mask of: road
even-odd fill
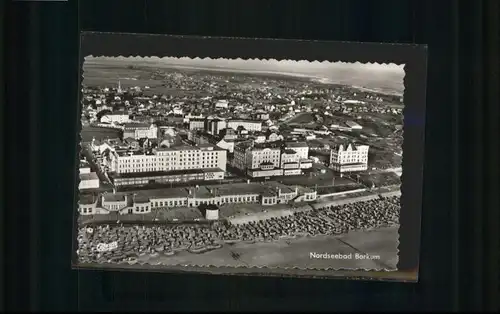
[[[402,172],[402,167],[395,167],[393,168],[379,169],[373,170],[369,170],[368,173],[371,174],[383,173],[392,172],[398,175],[399,176],[401,176]]]
[[[110,181],[103,172],[100,166],[96,164],[95,158],[94,157],[88,145],[84,145],[86,146],[82,146],[82,153],[85,157],[85,158],[90,165],[91,167],[96,173],[99,178],[100,182],[104,184],[112,184]]]

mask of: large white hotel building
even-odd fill
[[[155,148],[151,154],[138,154],[131,152],[111,152],[110,170],[118,174],[165,171],[171,171],[199,169],[210,169],[217,168],[226,171],[227,151],[210,144],[204,144],[196,146],[185,146],[166,148]]]
[[[305,143],[295,142],[289,142],[276,145],[272,143],[262,144],[256,144],[251,141],[247,141],[236,145],[234,151],[233,166],[245,172],[252,177],[266,177],[288,175],[298,175],[302,174],[302,169],[312,168],[312,160],[308,159],[309,146]]]
[[[342,146],[342,144],[332,148],[330,152],[330,167],[335,171],[340,173],[362,171],[366,171],[368,168],[368,159],[369,145],[357,145],[350,143]]]

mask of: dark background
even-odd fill
[[[498,26],[499,4],[496,0],[463,0],[377,1],[373,0],[319,1],[139,1],[83,0],[70,2],[11,2],[7,4],[5,43],[6,100],[4,126],[6,174],[3,178],[5,187],[4,258],[3,307],[13,310],[191,310],[333,311],[344,310],[465,310],[496,309],[498,293],[498,161]],[[79,30],[197,35],[413,43],[424,43],[429,45],[426,140],[421,270],[419,284],[311,280],[135,273],[107,273],[96,271],[72,271],[70,267],[72,222],[74,185],[66,180],[72,175],[74,160],[64,152],[74,150],[73,135],[68,133],[75,121],[78,90],[78,54]]]

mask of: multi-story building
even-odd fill
[[[238,143],[234,145],[233,153],[234,153],[232,161],[232,166],[240,170],[245,171],[246,171],[247,167],[247,151],[251,149],[253,145],[253,143],[250,139],[249,141],[243,141]]]
[[[258,132],[262,131],[262,121],[249,120],[245,120],[235,119],[236,120],[231,120],[227,121],[227,128],[231,128],[232,129],[237,130],[240,126],[244,128],[245,130],[253,132]]]
[[[294,150],[292,149],[282,149],[281,156],[280,166],[283,170],[283,175],[298,175],[302,174],[302,170],[300,168],[300,157],[298,153]]]
[[[221,119],[207,119],[205,122],[205,130],[206,132],[215,136],[218,136],[222,130],[226,129],[227,125],[226,121]]]
[[[266,169],[270,167],[275,168],[280,168],[280,147],[263,144],[262,145],[256,144],[251,141],[247,141],[236,144],[234,150],[234,158],[233,162],[234,166],[244,171],[248,169],[259,169],[263,163]]]
[[[123,111],[117,111],[111,113],[105,114],[101,117],[100,122],[107,123],[115,123],[119,124],[123,123],[127,123],[131,121],[130,117],[128,113]]]
[[[121,174],[124,173],[132,173],[183,170],[196,169],[204,169],[217,168],[226,171],[227,151],[210,144],[203,144],[196,146],[166,147],[154,149],[152,153],[148,154],[132,152],[122,153],[112,152],[111,157],[111,171]]]
[[[307,143],[305,142],[286,142],[284,146],[287,149],[291,149],[295,151],[298,155],[300,159],[308,159],[309,147]]]
[[[204,130],[205,128],[205,119],[201,119],[195,118],[197,119],[190,119],[189,122],[189,130]]]
[[[253,141],[246,141],[234,145],[234,156],[232,162],[233,166],[245,172],[252,177],[266,177],[288,175],[299,175],[303,173],[302,169],[312,168],[312,160],[308,158],[308,147],[306,143],[289,142],[282,145],[279,143],[266,143],[260,144]]]
[[[260,168],[262,164],[271,166],[274,168],[280,168],[280,164],[281,148],[277,146],[266,145],[265,144],[261,145],[254,145],[251,150],[247,152],[248,157],[247,158],[247,168],[252,169],[256,169]]]
[[[157,126],[153,124],[137,123],[124,123],[123,126],[123,138],[127,138],[142,139],[140,138],[156,139],[158,136],[158,130]]]
[[[334,171],[342,173],[349,172],[364,171],[368,169],[368,157],[369,145],[356,145],[352,143],[348,144],[343,144],[335,146],[330,150],[330,166]]]
[[[286,150],[287,149],[290,149],[296,152],[297,155],[299,159],[299,167],[302,169],[307,169],[311,168],[313,163],[311,159],[309,157],[309,147],[307,143],[303,142],[286,142],[284,146]]]
[[[251,148],[246,150],[245,165],[246,172],[249,176],[254,177],[264,177],[279,176],[283,175],[283,171],[280,166],[281,149],[278,145],[259,144],[261,145],[254,144]]]

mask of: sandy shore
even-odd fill
[[[287,267],[312,268],[323,269],[327,268],[340,269],[375,269],[396,270],[398,258],[398,249],[399,237],[398,232],[399,226],[368,231],[361,231],[351,232],[342,236],[328,236],[304,237],[289,239],[282,239],[278,241],[253,243],[238,243],[231,245],[225,245],[220,249],[200,254],[195,254],[184,251],[172,256],[159,255],[154,257],[144,256],[139,259],[154,265],[200,265],[221,267],[225,266],[232,267],[244,266],[249,267],[260,267],[265,266],[282,268]],[[336,259],[312,258],[310,253],[347,254],[352,253],[353,259]],[[362,255],[366,254],[380,256],[377,260],[354,259],[355,253]],[[237,259],[233,258],[234,255],[240,255]]]

